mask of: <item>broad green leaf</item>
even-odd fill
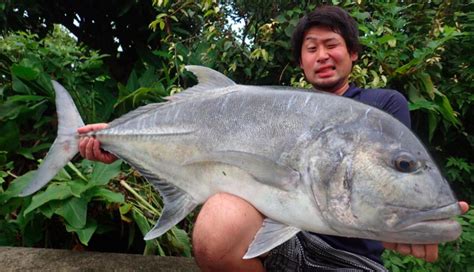
[[[89,188],[94,186],[105,185],[113,178],[119,174],[122,161],[123,160],[118,160],[111,164],[96,163],[94,166],[94,169],[90,180],[88,186]]]
[[[30,160],[35,160],[34,156],[32,154],[31,150],[27,148],[20,148],[17,152],[17,154],[19,154],[26,158]]]
[[[396,38],[392,35],[386,35],[382,36],[382,37],[378,39],[379,44],[383,44],[387,43],[391,40],[392,40]]]
[[[27,112],[30,110],[24,105],[23,105],[9,101],[0,104],[0,121],[4,122],[5,121],[10,119],[11,120],[15,119],[22,113]]]
[[[94,188],[89,189],[85,195],[86,198],[89,199],[97,198],[100,200],[112,203],[123,203],[124,201],[124,197],[122,194],[111,191],[105,188],[98,187],[94,187]]]
[[[33,80],[37,78],[40,72],[39,70],[32,67],[28,67],[17,64],[13,64],[11,68],[11,70],[12,74],[22,79],[29,80]]]
[[[428,121],[429,139],[430,143],[432,139],[435,131],[437,127],[438,121],[435,114],[432,112],[428,112]]]
[[[120,214],[126,214],[131,210],[132,206],[131,204],[127,203],[123,203],[119,208]]]
[[[423,84],[424,90],[424,92],[426,92],[431,100],[433,100],[435,97],[435,88],[433,83],[429,74],[425,73],[424,73],[419,76],[419,77]]]
[[[150,68],[148,69],[147,69],[143,75],[139,77],[139,82],[140,86],[145,87],[151,87],[157,79],[156,78],[155,70]]]
[[[23,83],[23,81],[19,78],[13,75],[12,78],[12,89],[18,93],[31,94],[33,93],[29,87]]]
[[[69,225],[77,229],[81,229],[85,226],[87,218],[87,207],[88,203],[87,200],[80,198],[72,197],[62,202],[64,203],[54,212],[63,217]]]
[[[96,230],[97,228],[97,221],[93,219],[89,219],[83,228],[74,228],[74,227],[67,224],[66,225],[66,230],[69,232],[75,232],[78,236],[79,239],[81,243],[87,246],[92,236]]]
[[[135,222],[138,226],[144,237],[146,233],[151,230],[151,227],[148,221],[139,210],[135,207],[133,207],[132,212],[132,216]],[[164,256],[165,254],[159,243],[158,242],[157,244],[155,240],[148,240],[150,241],[146,241],[146,245],[144,251],[144,255],[155,255],[157,249],[160,256]]]
[[[50,219],[54,214],[57,207],[53,207],[56,206],[51,204],[53,203],[49,203],[45,205],[43,205],[37,209],[43,214],[43,215]]]
[[[119,209],[121,220],[126,222],[131,223],[134,221],[126,215],[131,211],[132,205],[127,203],[122,203],[124,204],[120,205]]]
[[[130,75],[127,82],[126,89],[128,92],[123,95],[127,95],[140,87],[138,80],[138,76],[136,71],[134,68],[130,74]],[[120,101],[121,99],[122,94],[119,98]]]
[[[408,70],[409,70],[420,63],[422,60],[419,58],[415,58],[411,60],[411,61],[404,65],[396,69],[394,73],[396,74],[400,74],[402,75],[408,72]]]
[[[66,182],[71,189],[71,193],[72,192],[74,196],[80,198],[83,193],[89,188],[89,184],[82,180],[73,180],[69,182]]]
[[[39,101],[45,99],[45,97],[44,96],[32,95],[16,95],[8,97],[8,101],[13,102],[23,102],[34,101],[32,102]]]
[[[133,207],[132,212],[132,216],[135,222],[138,226],[144,237],[145,235],[145,234],[151,230],[151,227],[146,218],[141,212],[136,209],[138,208]]]
[[[72,177],[69,174],[64,167],[55,175],[56,176],[52,179],[59,181],[67,181],[71,180]]]
[[[171,230],[173,235],[171,240],[174,246],[178,248],[183,252],[185,257],[191,257],[191,243],[189,235],[183,230],[176,227],[173,227]]]
[[[460,125],[459,119],[457,118],[455,113],[448,99],[445,95],[441,95],[443,96],[438,96],[435,100],[439,106],[439,110],[445,120],[448,120],[451,124],[456,126]]]
[[[18,197],[18,196],[23,189],[24,188],[30,183],[36,171],[31,171],[17,178],[10,183],[8,188],[4,193],[0,194],[0,203],[4,203],[10,199],[14,197]]]
[[[154,55],[162,57],[162,58],[167,59],[171,58],[171,54],[169,52],[160,50],[157,50],[152,52]]]
[[[25,215],[29,213],[35,209],[51,201],[56,200],[63,200],[68,198],[73,195],[69,186],[65,183],[51,183],[45,191],[40,192],[33,196],[32,201],[25,211]]]
[[[420,109],[435,110],[439,107],[434,103],[430,101],[426,100],[420,100],[413,103],[409,103],[409,110],[411,111]]]

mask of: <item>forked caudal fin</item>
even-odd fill
[[[76,129],[85,125],[84,124],[74,103],[71,97],[64,87],[55,81],[52,81],[56,96],[55,101],[58,119],[58,130],[57,137],[40,166],[32,180],[28,185],[20,194],[20,196],[27,196],[39,190],[51,180],[74,156],[78,151],[78,139]]]

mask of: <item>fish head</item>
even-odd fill
[[[382,115],[372,120],[358,121],[332,128],[318,138],[312,148],[311,153],[317,154],[310,158],[310,174],[313,178],[312,191],[317,205],[329,226],[339,235],[380,240],[389,242],[410,243],[438,243],[457,239],[461,232],[461,226],[452,218],[460,213],[460,207],[448,183],[419,139],[405,126],[389,116]]]

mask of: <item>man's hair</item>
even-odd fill
[[[336,33],[340,34],[343,38],[346,44],[349,53],[359,53],[361,50],[361,46],[359,42],[359,35],[357,23],[344,9],[336,6],[322,6],[304,16],[304,17],[300,19],[292,36],[292,47],[294,60],[298,63],[300,63],[301,57],[301,52],[304,36],[306,31],[315,26],[324,26],[329,28]]]

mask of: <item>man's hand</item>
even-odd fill
[[[86,159],[94,161],[98,161],[109,164],[117,160],[116,156],[104,150],[100,149],[100,142],[96,139],[89,137],[85,136],[80,139],[79,146],[79,151],[82,157],[86,158]],[[88,125],[77,129],[78,134],[84,134],[89,132],[103,129],[107,127],[107,123],[101,123]]]
[[[427,245],[419,244],[405,244],[389,243],[383,242],[383,246],[387,249],[395,250],[396,251],[403,255],[412,255],[415,257],[423,259],[428,262],[433,262],[437,260],[438,256],[438,244],[425,244]],[[469,207],[468,203],[461,201],[459,203],[462,213],[466,213],[468,211]]]

